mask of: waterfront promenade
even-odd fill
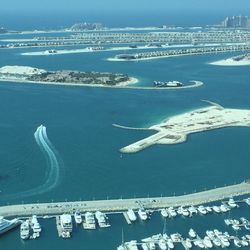
[[[26,204],[3,206],[0,207],[0,215],[6,217],[10,216],[21,217],[29,216],[35,214],[39,216],[52,215],[52,216],[66,212],[69,213],[79,209],[80,212],[93,211],[103,211],[112,213],[125,211],[129,209],[138,209],[141,207],[148,209],[158,209],[173,206],[173,207],[182,206],[198,205],[207,203],[226,199],[230,197],[234,197],[243,195],[250,194],[250,182],[248,181],[239,184],[223,187],[213,189],[201,192],[178,196],[164,197],[137,198],[129,199],[98,200],[88,201],[63,202],[43,203]]]

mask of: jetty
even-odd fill
[[[223,200],[227,198],[250,194],[250,185],[249,181],[241,182],[243,183],[213,189],[205,191],[178,196],[146,198],[121,199],[103,200],[61,202],[41,203],[0,206],[0,212],[1,216],[10,217],[27,217],[35,214],[39,216],[46,216],[51,215],[53,216],[78,210],[82,213],[89,211],[90,212],[100,211],[112,213],[119,212],[123,212],[132,209],[138,210],[143,205],[144,208],[153,210],[162,208],[171,207],[187,206],[198,205]]]

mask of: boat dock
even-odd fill
[[[0,208],[0,215],[7,217],[13,216],[18,217],[23,217],[35,214],[38,216],[51,215],[57,215],[75,210],[82,212],[93,211],[91,212],[98,211],[109,212],[111,213],[120,211],[121,212],[126,211],[129,209],[133,209],[138,210],[142,205],[146,209],[151,209],[155,210],[160,208],[186,206],[205,204],[211,202],[223,200],[227,198],[250,194],[250,181],[245,181],[239,184],[222,187],[200,192],[193,193],[185,195],[165,197],[145,198],[122,199],[104,200],[81,201],[69,202],[38,203],[30,204],[25,204],[2,206]]]

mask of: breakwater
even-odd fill
[[[187,206],[205,204],[210,202],[222,200],[227,198],[250,194],[250,183],[246,181],[239,184],[222,187],[200,192],[180,196],[160,197],[141,198],[125,199],[100,200],[67,202],[43,203],[25,204],[2,206],[0,208],[0,212],[1,216],[16,216],[20,217],[25,216],[29,216],[34,214],[42,216],[47,215],[55,215],[67,212],[73,212],[75,209],[81,212],[94,211],[114,212],[125,211],[129,209],[138,209],[142,207],[149,209],[157,209],[167,207]]]

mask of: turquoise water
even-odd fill
[[[122,130],[112,127],[112,123],[138,127],[147,127],[168,117],[207,105],[202,99],[210,100],[231,108],[250,108],[250,75],[249,66],[241,67],[220,67],[208,65],[208,62],[229,57],[233,54],[225,54],[181,57],[139,62],[114,62],[106,61],[107,57],[115,56],[116,52],[109,52],[60,55],[46,57],[24,57],[19,54],[29,49],[17,49],[13,50],[0,50],[0,67],[7,65],[26,65],[50,70],[71,69],[86,71],[105,71],[126,73],[141,80],[139,85],[151,86],[154,80],[179,80],[185,82],[193,79],[203,81],[204,85],[199,88],[163,91],[90,88],[59,86],[48,86],[4,82],[0,84],[0,112],[1,116],[0,125],[0,170],[0,205],[24,202],[77,200],[82,199],[107,199],[125,197],[136,197],[181,194],[240,182],[249,177],[250,156],[249,152],[250,128],[229,128],[191,135],[185,143],[171,146],[163,145],[154,146],[136,154],[120,154],[119,149],[151,134],[151,132]],[[121,240],[121,228],[124,227],[126,240],[139,239],[163,231],[163,221],[158,214],[154,214],[152,220],[147,223],[139,223],[128,227],[120,215],[111,216],[112,229],[87,232],[80,228],[75,229],[72,239],[66,241],[58,238],[54,220],[42,220],[44,230],[41,238],[35,241],[20,241],[18,229],[0,238],[0,244],[6,249],[42,249],[46,248],[103,250],[114,249]],[[46,159],[37,144],[34,135],[36,128],[42,124],[47,127],[47,135],[54,147],[62,168],[59,184],[48,192],[23,197],[19,194],[35,188],[45,183],[48,169]],[[207,228],[218,228],[225,231],[223,216],[210,215],[187,219],[180,218],[167,222],[167,232],[172,233],[177,231],[186,233],[191,226],[203,234]],[[243,205],[240,209],[231,213],[237,217],[248,214],[250,209]]]

